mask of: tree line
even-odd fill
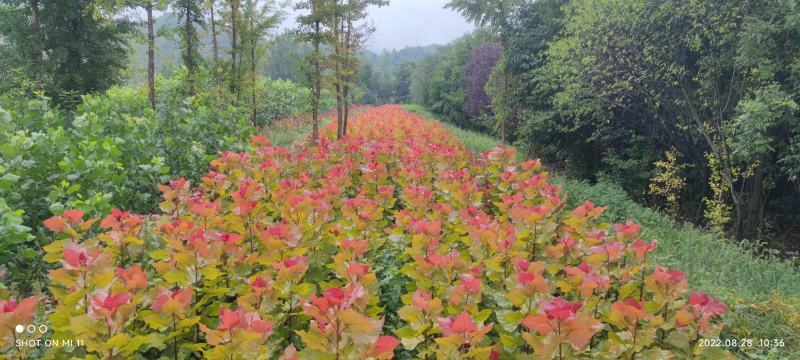
[[[792,0],[745,1],[686,0],[452,0],[447,6],[483,28],[449,45],[415,65],[411,87],[413,101],[426,106],[440,116],[459,125],[496,134],[507,143],[516,145],[529,156],[545,158],[563,171],[593,181],[616,181],[636,199],[680,217],[741,239],[768,239],[791,248],[800,244],[796,235],[800,220],[796,210],[800,202],[800,41],[800,5]]]
[[[155,16],[160,13],[171,13],[180,21],[173,31],[178,35],[182,64],[185,69],[185,95],[196,95],[196,78],[199,71],[210,71],[213,75],[216,95],[227,99],[235,106],[247,105],[251,110],[251,123],[256,124],[258,97],[258,80],[263,74],[263,66],[270,42],[270,34],[284,20],[289,5],[301,12],[292,38],[312,44],[312,49],[294,71],[313,91],[313,140],[317,139],[322,89],[333,89],[336,99],[338,133],[340,137],[346,134],[348,110],[353,98],[352,90],[361,70],[358,52],[373,29],[372,25],[365,21],[368,7],[387,5],[387,0],[330,0],[298,1],[293,4],[271,0],[85,0],[67,1],[45,0],[1,0],[0,5],[0,32],[2,36],[0,74],[3,81],[0,92],[16,92],[22,95],[43,94],[53,99],[57,105],[69,109],[80,103],[82,95],[103,91],[123,81],[128,55],[128,41],[135,31],[136,14],[143,14],[147,52],[147,85],[150,107],[157,110],[156,67],[156,38],[160,35],[155,28]],[[200,52],[199,31],[211,33],[211,54],[206,58]],[[223,49],[218,39],[225,35],[228,47]]]

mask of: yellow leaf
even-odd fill
[[[43,247],[46,253],[43,257],[43,260],[49,263],[54,263],[60,261],[63,257],[63,252],[64,240],[57,240]]]
[[[219,278],[222,274],[222,272],[218,269],[217,268],[212,266],[208,266],[200,270],[200,274],[206,279],[212,281],[213,281]]]
[[[416,331],[410,327],[406,326],[396,330],[395,333],[399,338],[404,347],[409,350],[413,350],[420,343],[424,340],[424,336],[420,334]]]
[[[451,336],[436,338],[435,341],[438,344],[443,347],[458,347],[462,345],[464,341],[465,340],[461,337],[457,335],[451,335]]]
[[[562,265],[559,263],[552,263],[554,264],[550,264],[547,268],[547,272],[551,275],[554,275],[559,272],[562,268]]]
[[[342,311],[338,315],[339,319],[342,321],[352,337],[353,342],[360,344],[370,344],[376,340],[380,333],[381,326],[380,321],[373,320],[362,314],[352,309]]]
[[[125,344],[122,350],[124,354],[134,354],[139,353],[143,345],[149,345],[145,350],[148,348],[153,347],[160,349],[164,349],[165,345],[163,341],[163,337],[161,334],[154,334],[134,336],[127,344]]]
[[[200,322],[201,318],[198,316],[194,316],[196,317],[191,317],[183,319],[177,322],[176,326],[178,329],[190,327]]]
[[[106,272],[93,273],[89,279],[88,284],[93,288],[103,288],[110,284],[114,277],[114,273],[110,271],[104,271]]]
[[[521,290],[517,289],[512,289],[506,294],[506,298],[515,306],[519,306],[523,304],[527,298],[527,297]]]
[[[411,325],[418,325],[424,320],[424,316],[422,312],[418,309],[412,306],[408,305],[399,309],[397,312],[398,317],[403,320],[407,322]]]
[[[206,337],[206,341],[211,345],[218,345],[223,343],[227,340],[223,337],[223,333],[209,328],[204,324],[201,323],[199,326],[200,330],[204,333]]]
[[[144,240],[134,236],[127,236],[124,240],[124,242],[131,245],[140,246],[144,244]]]
[[[150,257],[154,260],[165,260],[169,258],[169,253],[167,250],[163,249],[158,249],[160,250],[155,250],[151,252],[150,253]]]
[[[564,280],[557,280],[555,283],[561,290],[564,293],[570,292],[572,290],[573,286],[568,282]]]
[[[71,288],[76,286],[76,282],[69,274],[66,269],[62,268],[58,268],[50,271],[50,278],[55,285],[62,285]]]
[[[106,344],[107,348],[112,349],[119,349],[123,347],[129,340],[130,339],[128,335],[124,333],[118,333],[106,341]]]
[[[158,330],[162,330],[166,328],[169,324],[169,319],[168,319],[160,314],[150,310],[143,310],[139,316],[147,325],[153,329]]]
[[[313,330],[307,331],[298,331],[296,332],[308,349],[316,350],[322,352],[327,352],[330,350],[327,348],[328,340],[324,336],[317,331]]]
[[[197,265],[197,260],[195,254],[187,252],[174,253],[173,256],[179,266],[184,268],[188,268],[192,266]]]
[[[69,321],[71,331],[75,336],[77,340],[85,340],[87,343],[96,338],[98,329],[102,328],[97,320],[92,318],[87,314],[71,317]]]
[[[87,291],[85,288],[82,288],[67,294],[63,299],[62,304],[67,307],[73,308],[78,305],[81,300],[83,300]]]
[[[163,278],[167,283],[174,284],[181,286],[187,284],[189,280],[188,273],[182,270],[173,270],[164,274]]]

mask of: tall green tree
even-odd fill
[[[284,13],[276,1],[272,0],[261,2],[254,0],[245,0],[244,7],[242,13],[241,44],[240,48],[242,52],[240,56],[243,62],[247,65],[248,69],[247,77],[249,81],[250,91],[251,123],[257,125],[257,82],[259,77],[260,69],[259,63],[263,58],[266,44],[265,42],[267,34],[279,24],[283,19]]]
[[[349,116],[350,91],[353,85],[359,68],[359,61],[356,55],[358,50],[362,48],[369,35],[374,32],[374,27],[364,21],[368,14],[366,9],[370,6],[383,6],[388,4],[389,0],[333,0],[327,19],[328,28],[331,29],[329,39],[332,43],[333,51],[331,58],[333,65],[333,79],[337,100],[337,137],[340,138],[347,134],[347,123]]]
[[[297,83],[305,81],[302,67],[307,65],[301,64],[305,59],[313,50],[313,41],[309,40],[299,34],[296,27],[275,37],[271,43],[266,55],[266,62],[264,65],[265,76],[277,80],[288,80]]]
[[[325,0],[307,0],[296,3],[296,9],[309,11],[308,15],[299,16],[297,20],[298,24],[296,31],[298,35],[298,40],[311,42],[314,50],[305,56],[305,61],[311,64],[312,71],[309,77],[313,92],[312,101],[312,142],[316,144],[319,137],[319,124],[320,102],[321,94],[323,83],[322,65],[324,60],[321,49],[326,38],[323,27],[327,14]]]
[[[93,0],[60,1],[54,0],[42,0],[25,2],[4,0],[2,14],[4,18],[0,27],[4,39],[3,49],[11,48],[23,55],[17,56],[7,65],[18,70],[17,80],[36,83],[35,88],[42,89],[60,105],[71,108],[80,102],[80,95],[104,90],[121,81],[121,72],[126,64],[127,43],[124,37],[134,29],[131,22],[105,9]],[[9,69],[2,69],[6,74]]]
[[[409,103],[411,100],[411,93],[410,91],[412,74],[414,66],[414,63],[408,62],[403,62],[395,72],[393,86],[394,86],[393,93],[393,101],[399,103]]]
[[[154,28],[154,11],[163,11],[166,7],[168,3],[164,0],[136,0],[127,4],[132,7],[143,9],[145,13],[147,52],[147,60],[148,58],[147,71],[148,99],[152,109],[156,109],[155,68],[155,40],[156,36]]]
[[[200,0],[174,0],[172,6],[174,11],[183,23],[180,32],[182,52],[182,57],[187,70],[186,80],[187,86],[187,91],[190,96],[195,95],[194,82],[195,71],[201,59],[198,49],[199,47],[198,34],[196,26],[204,26],[204,18],[201,11],[201,5]]]
[[[217,7],[216,9],[217,1],[215,0],[207,0],[204,4],[205,9],[207,9],[209,13],[209,18],[208,23],[211,29],[212,43],[212,56],[215,84],[218,95],[220,94],[222,81],[222,68],[220,63],[219,50],[217,26]]]
[[[238,103],[240,99],[240,87],[241,77],[240,64],[236,60],[241,58],[238,55],[240,51],[240,39],[239,35],[241,24],[241,0],[226,0],[228,7],[227,13],[225,17],[225,21],[229,31],[230,45],[229,56],[230,54],[230,70],[228,77],[229,88],[235,97],[235,103]]]

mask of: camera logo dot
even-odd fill
[[[21,324],[17,324],[15,328],[16,333],[21,333],[26,332],[30,334],[32,334],[38,331],[38,332],[43,334],[47,332],[48,328],[47,326],[43,324],[38,326],[32,324],[26,326]]]

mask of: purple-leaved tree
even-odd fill
[[[501,43],[486,43],[476,46],[471,52],[465,70],[466,99],[465,104],[465,110],[470,116],[477,117],[490,112],[490,108],[491,102],[484,89],[487,81],[495,65],[502,56],[503,49]]]

